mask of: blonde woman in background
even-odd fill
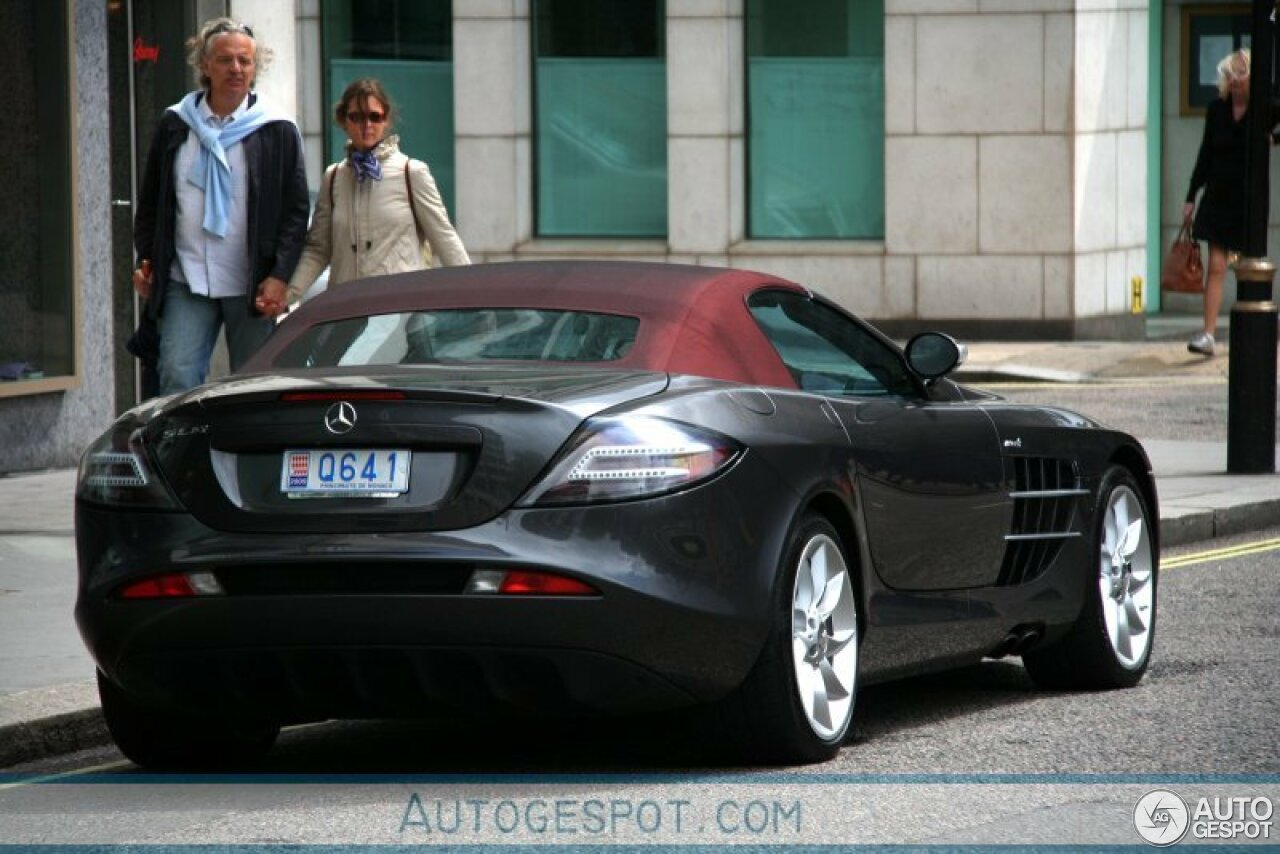
[[[329,287],[339,286],[354,279],[424,269],[431,266],[432,252],[446,266],[470,264],[470,259],[451,222],[433,176],[425,163],[408,157],[400,151],[397,136],[390,134],[393,115],[391,101],[381,83],[369,77],[351,82],[335,107],[335,120],[349,137],[344,159],[329,166],[324,175],[301,258],[285,293],[265,294],[260,310],[276,316],[301,299],[327,265],[330,269]]]
[[[1244,249],[1246,208],[1245,175],[1250,69],[1250,50],[1241,48],[1226,57],[1217,65],[1219,98],[1209,104],[1206,112],[1204,132],[1183,208],[1184,222],[1194,217],[1193,238],[1208,242],[1209,252],[1203,312],[1204,327],[1188,341],[1188,351],[1208,356],[1215,353],[1215,333],[1226,272],[1230,259]],[[1266,121],[1272,131],[1280,114],[1273,105]],[[1197,212],[1196,196],[1203,187],[1204,193]]]

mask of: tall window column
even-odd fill
[[[878,239],[884,236],[884,0],[746,0],[746,26],[748,93],[748,236],[754,238],[817,238]]]
[[[667,113],[663,0],[535,0],[533,26],[535,84],[536,234],[546,237],[594,236],[661,237],[667,232]]]

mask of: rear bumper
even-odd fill
[[[639,713],[692,705],[699,700],[651,670],[622,658],[573,649],[421,646],[417,647],[329,647],[315,646],[230,648],[126,655],[111,678],[121,683],[132,695],[157,705],[267,719],[287,724],[332,718],[379,718],[445,716],[557,715],[562,716]]]
[[[75,615],[86,644],[103,671],[125,689],[152,702],[206,709],[224,707],[285,721],[330,717],[395,716],[465,711],[627,712],[666,708],[718,699],[740,683],[755,662],[768,629],[772,585],[793,511],[782,489],[767,496],[733,487],[731,476],[684,494],[615,506],[514,511],[466,531],[412,534],[232,534],[210,530],[188,515],[117,511],[77,504],[77,544],[81,577]],[[458,568],[542,568],[585,580],[601,591],[600,597],[519,597],[420,592],[432,584],[359,592],[294,591],[276,584],[268,595],[258,593],[162,600],[121,601],[113,593],[130,580],[172,571],[218,570],[308,577],[309,568],[327,579],[362,571],[360,567],[396,568],[387,578],[458,574]]]

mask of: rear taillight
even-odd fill
[[[688,488],[711,478],[727,468],[741,453],[742,447],[731,439],[687,424],[646,416],[590,419],[571,440],[543,478],[518,503],[523,506],[540,506],[579,503],[596,503],[652,497]]]
[[[554,573],[526,570],[475,570],[464,592],[469,594],[492,595],[593,596],[599,596],[600,592],[589,584],[570,577]]]
[[[143,428],[132,418],[124,416],[86,450],[81,459],[78,476],[77,496],[84,500],[101,504],[167,510],[181,509],[179,503],[153,469],[143,438]]]
[[[225,592],[214,574],[205,570],[186,573],[171,573],[129,583],[118,591],[118,598],[132,600],[166,598],[180,598],[221,595]]]

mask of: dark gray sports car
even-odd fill
[[[1065,410],[1007,403],[944,378],[963,359],[963,348],[944,334],[922,333],[901,350],[872,328],[800,285],[751,271],[636,263],[542,262],[481,265],[382,278],[338,287],[292,314],[242,374],[130,410],[83,454],[77,495],[78,625],[95,659],[106,722],[124,754],[143,766],[192,768],[246,760],[268,749],[282,724],[329,718],[454,715],[628,713],[715,704],[751,759],[799,763],[832,757],[849,731],[857,685],[1015,654],[1041,686],[1109,689],[1137,684],[1148,666],[1155,620],[1158,514],[1149,462],[1137,440]]]

